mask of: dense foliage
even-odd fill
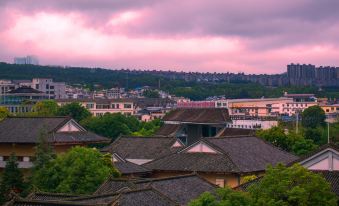
[[[7,160],[6,165],[4,170],[1,175],[0,186],[0,205],[11,198],[10,197],[11,192],[18,193],[22,192],[25,188],[25,184],[23,180],[23,175],[21,171],[18,167],[17,158],[14,153],[10,155],[8,162]]]
[[[315,128],[319,126],[323,126],[326,118],[324,110],[321,107],[317,106],[313,106],[309,107],[302,112],[302,126],[306,128]]]
[[[206,192],[201,195],[197,199],[190,202],[188,206],[245,206],[252,205],[252,200],[250,196],[246,193],[232,190],[233,189],[227,188],[220,188],[216,190],[215,194],[210,193]]]
[[[71,117],[78,122],[80,122],[80,121],[90,117],[91,115],[91,113],[79,103],[75,102],[73,102],[60,107],[57,112],[57,115],[62,116],[69,116]]]
[[[257,131],[256,135],[271,143],[276,146],[281,148],[286,151],[291,152],[297,155],[303,155],[317,148],[317,144],[314,144],[313,140],[305,138],[302,135],[291,132],[286,133],[282,127],[273,127],[270,129]]]
[[[143,96],[147,98],[159,98],[160,96],[159,92],[155,90],[147,89],[149,90],[145,90],[143,93]]]
[[[59,107],[55,100],[45,100],[44,101],[40,101],[35,104],[33,108],[34,112],[32,112],[31,116],[54,116],[58,114]]]
[[[47,192],[67,193],[76,194],[90,194],[94,192],[103,181],[112,175],[117,176],[119,175],[113,166],[111,162],[107,162],[107,158],[96,149],[80,147],[77,146],[68,151],[67,153],[59,155],[38,172],[33,174],[35,179],[39,179],[41,184],[37,185],[39,190]]]
[[[337,205],[337,196],[331,191],[330,184],[325,179],[318,174],[316,174],[299,165],[294,165],[290,167],[286,167],[282,165],[278,165],[274,167],[269,166],[263,178],[256,184],[249,187],[249,192],[253,200],[254,205],[272,205],[288,206],[292,205],[307,206],[316,206],[320,205],[333,206]]]
[[[219,189],[214,193],[204,193],[198,198],[190,202],[189,206],[271,206],[289,206],[293,205],[304,206],[316,206],[320,205],[329,206],[333,206],[337,205],[337,197],[331,190],[329,183],[321,176],[310,171],[299,165],[294,165],[290,167],[286,167],[282,165],[278,165],[275,167],[269,166],[264,176],[248,188],[248,192],[234,191],[228,188]]]
[[[0,107],[0,121],[9,116],[10,116],[10,113],[7,108],[3,107]]]
[[[104,115],[99,117],[91,117],[84,120],[80,122],[82,126],[89,130],[94,132],[100,135],[114,139],[121,135],[129,135],[131,134],[139,136],[149,136],[154,134],[156,130],[160,127],[161,123],[160,119],[149,122],[141,122],[133,116],[127,116],[119,113],[111,114],[108,113]]]

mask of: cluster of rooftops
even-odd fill
[[[93,143],[111,143],[100,151],[112,154],[112,161],[121,174],[123,179],[109,178],[94,194],[87,196],[77,196],[60,194],[35,193],[25,199],[15,198],[7,205],[185,205],[205,191],[214,191],[219,186],[223,187],[227,185],[236,188],[246,190],[246,186],[241,185],[242,178],[248,175],[262,176],[267,166],[281,163],[288,165],[295,163],[300,163],[316,171],[322,161],[332,161],[332,167],[336,165],[335,161],[339,160],[339,151],[337,147],[332,145],[326,145],[308,156],[301,158],[282,150],[255,136],[253,130],[248,130],[229,128],[224,127],[226,122],[230,121],[227,109],[179,109],[170,113],[163,118],[165,125],[159,129],[155,135],[149,137],[121,136],[112,142],[108,139],[88,131],[72,119],[68,117],[34,117],[30,118],[12,117],[0,122],[0,144],[36,144],[41,131],[45,131],[49,141],[56,146],[63,145],[87,145]],[[333,168],[328,172],[322,173],[332,185],[332,189],[339,195],[339,168]]]

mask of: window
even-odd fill
[[[92,103],[87,103],[86,106],[87,109],[93,109],[94,108],[94,104]]]
[[[39,89],[39,84],[36,84],[35,88],[36,86],[36,89],[40,90]]]
[[[216,185],[223,188],[224,186],[225,188],[225,180],[223,179],[216,179]]]
[[[113,109],[115,109],[115,104],[112,104],[111,107]]]
[[[49,84],[46,84],[46,89],[49,89]]]
[[[30,161],[30,157],[23,157],[23,161],[25,162],[29,162]]]
[[[130,104],[124,104],[124,108],[132,108],[132,105]]]
[[[54,86],[50,86],[50,89],[54,89]]]

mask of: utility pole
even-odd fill
[[[296,134],[298,134],[298,129],[299,131],[298,126],[299,118],[299,114],[297,110],[296,115]]]
[[[330,125],[328,121],[327,120],[328,131],[327,129],[328,137],[328,145],[330,142],[330,127],[329,129]]]

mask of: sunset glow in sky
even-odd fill
[[[148,69],[187,71],[217,72],[274,73],[280,73],[286,71],[286,65],[290,63],[309,63],[319,65],[339,66],[339,0],[286,0],[282,1],[274,0],[0,0],[0,61],[12,62],[14,56],[24,56],[32,54],[38,56],[41,64],[48,65],[62,65],[113,68]]]

